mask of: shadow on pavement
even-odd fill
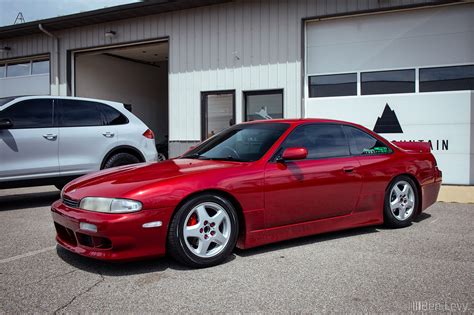
[[[4,196],[0,196],[0,211],[17,210],[31,208],[50,206],[52,203],[60,198],[60,191],[53,191],[51,192],[46,192],[30,193],[10,195]]]
[[[279,242],[245,250],[237,249],[235,251],[236,254],[241,257],[246,257],[260,254],[278,250],[296,247],[320,242],[324,242],[333,240],[341,238],[345,238],[364,234],[375,233],[379,232],[376,226],[370,227],[359,228],[323,234],[315,235]]]
[[[168,257],[163,257],[159,258],[133,261],[120,263],[103,261],[85,257],[79,255],[68,251],[58,245],[56,249],[58,256],[65,262],[81,270],[92,273],[108,276],[124,276],[142,274],[164,271],[168,269],[179,270],[184,271],[192,269],[178,263]],[[223,264],[227,263],[235,259],[235,255],[233,253]]]
[[[413,222],[419,223],[420,222],[424,220],[428,219],[432,217],[431,214],[424,212],[422,212],[422,213],[418,215],[418,216],[414,218]]]

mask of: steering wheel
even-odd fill
[[[229,146],[225,146],[224,148],[223,146],[223,150],[227,150],[230,151],[232,157],[237,158],[235,159],[240,159],[240,156],[238,152],[233,148]]]

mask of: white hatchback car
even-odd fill
[[[71,179],[101,169],[135,163],[157,161],[157,153],[153,132],[139,119],[126,109],[124,104],[108,101],[75,97],[29,96],[23,97],[0,99],[0,188],[40,185],[55,185],[60,188]]]

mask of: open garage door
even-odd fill
[[[169,126],[168,117],[168,42],[156,42],[145,44],[138,44],[98,50],[79,52],[75,52],[74,65],[74,92],[75,96],[95,98],[115,101],[127,104],[131,104],[133,113],[143,121],[154,132],[159,152],[169,156],[167,147]]]

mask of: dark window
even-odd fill
[[[41,60],[39,61],[33,61],[32,64],[32,74],[45,74],[49,73],[49,60]]]
[[[283,90],[268,90],[264,91],[252,91],[244,92],[245,108],[245,121],[249,121],[270,119],[274,119],[283,118]]]
[[[30,62],[25,62],[21,63],[9,64],[7,66],[7,77],[11,77],[22,76],[30,75]]]
[[[369,72],[361,73],[361,94],[364,95],[381,94],[404,93],[415,93],[415,69],[409,69],[407,70],[399,70],[387,71]]]
[[[5,76],[6,69],[5,65],[0,64],[0,78],[4,78]]]
[[[61,99],[61,109],[59,117],[60,126],[63,127],[86,126],[98,126],[103,125],[101,113],[98,108],[97,103],[88,101],[78,100],[73,100]]]
[[[349,137],[350,149],[352,155],[368,155],[385,154],[393,152],[389,147],[382,142],[372,136],[361,130],[354,127],[344,126],[344,129]]]
[[[15,99],[16,98],[18,97],[3,97],[5,98],[0,98],[0,106],[4,105],[9,102]]]
[[[336,157],[349,156],[350,154],[349,147],[344,133],[341,126],[336,124],[311,124],[298,127],[290,134],[283,144],[284,149],[291,147],[305,147],[308,151],[308,159],[315,159]]]
[[[119,125],[126,124],[129,122],[127,118],[121,113],[117,110],[113,108],[110,106],[104,104],[96,103],[99,109],[103,113],[104,117],[104,124],[107,125]]]
[[[261,158],[281,136],[290,125],[283,123],[259,123],[257,124],[246,124],[236,125],[227,129],[206,141],[202,144],[185,155],[183,158],[191,158],[209,160],[255,161]]]
[[[474,90],[474,65],[467,65],[465,66],[442,67],[436,68],[425,68],[419,70],[419,88],[420,92],[446,91],[463,90]]]
[[[349,73],[347,74],[323,75],[313,76],[309,77],[309,97],[319,97],[342,96],[346,96],[357,95],[357,73]]]
[[[0,119],[10,119],[13,124],[13,129],[40,128],[47,128],[53,126],[53,103],[51,99],[32,99],[30,100],[21,101],[8,107],[0,112]]]

